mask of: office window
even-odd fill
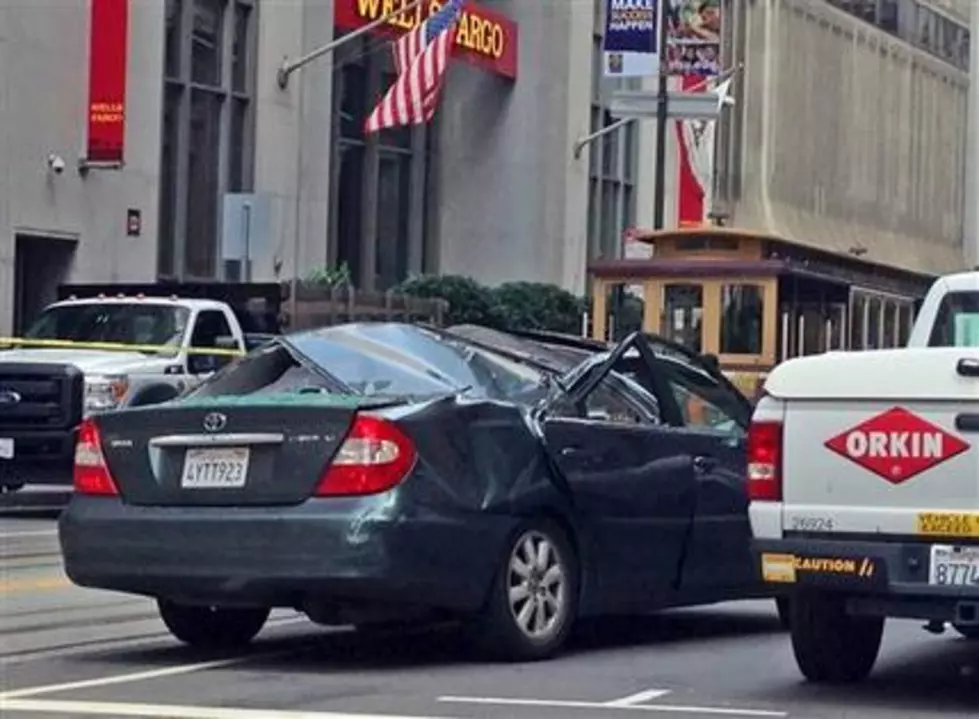
[[[916,0],[827,0],[833,5],[866,22],[876,25],[888,33],[899,36],[935,56],[963,70],[968,70],[969,62],[968,50],[969,33],[966,27],[950,17],[920,3]]]
[[[396,78],[390,52],[377,51],[385,45],[377,40],[359,39],[342,46],[335,55],[332,160],[332,206],[328,242],[328,256],[336,266],[346,265],[356,288],[363,290],[386,290],[415,273],[437,269],[425,253],[425,234],[429,146],[439,115],[427,126],[396,128],[365,137],[363,130],[365,119]]]
[[[258,0],[167,0],[163,124],[161,155],[160,223],[158,247],[158,275],[163,277],[212,279],[237,273],[240,268],[225,267],[219,255],[221,206],[225,192],[248,192],[252,187],[255,64],[256,44],[255,18]]]

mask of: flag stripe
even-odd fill
[[[393,54],[397,76],[395,81],[375,107],[365,122],[364,131],[369,134],[393,127],[416,125],[430,121],[435,112],[444,82],[450,48],[455,36],[456,24],[461,13],[463,0],[450,0],[444,7],[394,43]]]

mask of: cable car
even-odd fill
[[[638,329],[666,337],[702,354],[716,357],[721,370],[749,397],[756,396],[768,371],[785,359],[836,350],[856,350],[904,346],[909,336],[915,314],[935,276],[875,263],[863,258],[857,247],[848,255],[821,250],[781,237],[732,228],[709,226],[634,233],[638,247],[648,246],[648,259],[597,259],[588,264],[592,303],[586,333],[595,339],[614,340]]]

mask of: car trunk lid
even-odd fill
[[[358,410],[392,404],[392,401],[318,393],[279,395],[206,398],[101,415],[98,419],[106,463],[124,501],[136,505],[278,505],[299,503],[310,497],[344,439]]]

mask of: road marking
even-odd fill
[[[20,530],[4,532],[0,532],[0,540],[12,538],[54,536],[58,535],[58,529],[44,529],[42,530]]]
[[[663,704],[659,705],[614,705],[598,702],[481,697],[442,696],[438,698],[438,702],[507,706],[529,706],[553,708],[575,708],[597,710],[645,711],[649,712],[751,717],[788,717],[788,712],[778,711],[674,705]]]
[[[0,703],[9,700],[60,692],[151,680],[230,666],[258,659],[264,659],[285,653],[280,651],[271,653],[255,654],[151,670],[71,682],[24,688],[0,693]]]
[[[146,647],[165,648],[173,646],[173,639],[169,631],[161,631],[119,638],[96,639],[69,645],[41,647],[11,654],[4,654],[0,650],[0,662],[4,665],[22,664],[54,658],[65,658],[98,652],[103,653],[118,649],[134,649],[138,647]],[[304,616],[296,617],[279,617],[268,619],[264,629],[281,627],[301,623],[308,623],[308,619]],[[275,635],[264,638],[281,642],[282,637]],[[154,617],[149,616],[144,622],[152,622]]]
[[[364,714],[341,712],[296,711],[194,706],[102,702],[45,700],[19,700],[7,701],[0,698],[0,712],[23,712],[128,717],[157,717],[167,719],[451,719],[446,717]]]
[[[68,645],[41,647],[11,654],[0,653],[0,665],[24,664],[54,658],[66,658],[98,652],[103,653],[118,649],[134,649],[138,647],[152,647],[161,649],[173,646],[173,639],[169,631],[164,630],[130,637],[99,639]],[[265,626],[266,629],[308,622],[305,616],[296,617],[280,617],[269,619]],[[281,641],[283,637],[274,635],[265,638],[275,641]],[[146,622],[152,621],[152,617],[148,617]],[[0,697],[5,696],[0,692]]]
[[[0,595],[21,592],[42,590],[49,589],[63,589],[75,586],[65,577],[45,577],[47,578],[29,579],[12,579],[0,580]]]
[[[656,689],[648,689],[628,696],[623,698],[610,701],[605,703],[606,706],[617,708],[623,708],[637,705],[660,698],[670,693],[670,690]]]

